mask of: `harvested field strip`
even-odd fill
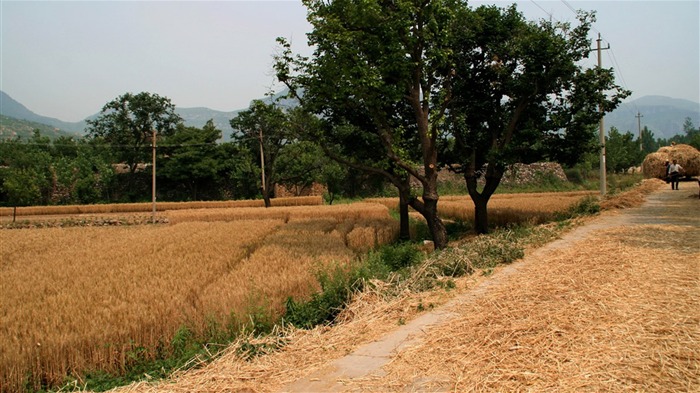
[[[423,344],[404,351],[385,368],[386,376],[358,382],[359,388],[367,390],[446,389],[463,392],[476,391],[696,391],[700,388],[700,317],[696,308],[699,303],[700,257],[697,247],[687,247],[688,238],[700,236],[699,230],[676,226],[647,226],[623,230],[618,229],[599,232],[585,242],[559,251],[545,263],[532,263],[473,303],[465,303],[453,310],[461,314],[458,319],[428,333]]]
[[[48,206],[39,206],[17,207],[17,216],[52,215],[106,214],[113,213],[152,212],[152,203],[123,203],[118,204],[76,205]],[[183,202],[157,202],[156,207],[158,212],[177,210],[198,209],[223,208],[264,207],[264,200],[230,200],[228,201],[205,201]],[[272,206],[298,206],[323,205],[323,200],[321,196],[311,196],[309,197],[299,197],[277,198],[271,200]],[[12,216],[14,208],[9,207],[0,207],[0,216]]]
[[[229,209],[198,209],[183,211],[171,211],[166,214],[171,223],[194,221],[227,221],[261,219],[281,219],[285,221],[305,220],[314,218],[319,219],[330,218],[336,222],[361,219],[384,219],[389,217],[388,210],[385,206],[373,203],[354,203],[356,204],[312,206],[300,206],[261,208],[252,207]]]

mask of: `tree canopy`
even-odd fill
[[[579,12],[577,27],[566,23],[548,21],[528,22],[514,5],[504,9],[493,6],[481,6],[474,10],[463,9],[460,14],[461,23],[452,37],[456,71],[453,84],[453,97],[445,121],[443,164],[463,175],[475,206],[477,232],[488,232],[486,204],[498,186],[507,166],[516,163],[530,163],[541,160],[549,160],[571,165],[597,146],[592,143],[595,123],[607,112],[612,111],[629,92],[614,84],[613,69],[585,69],[580,62],[591,53],[588,35],[594,18],[593,13]],[[483,179],[483,187],[479,188],[479,179]]]
[[[306,110],[333,124],[323,128],[321,136],[337,143],[337,133],[352,129],[355,138],[345,138],[343,150],[357,149],[355,155],[376,156],[381,151],[381,157],[365,169],[383,172],[397,186],[399,191],[410,175],[422,184],[422,198],[409,198],[410,205],[425,217],[436,248],[446,247],[446,230],[437,213],[437,149],[439,125],[450,99],[453,64],[449,39],[453,25],[458,24],[455,11],[467,4],[456,0],[441,0],[425,1],[401,0],[391,2],[342,0],[336,1],[304,0],[313,29],[308,35],[309,45],[316,48],[311,59],[292,56],[285,39],[279,39],[286,50],[277,59],[277,75],[299,98],[303,94],[302,102]],[[345,160],[361,165],[363,160]]]
[[[138,94],[126,93],[107,103],[102,109],[99,116],[93,120],[88,120],[87,136],[94,139],[99,138],[111,146],[112,151],[118,160],[129,165],[131,172],[134,173],[139,163],[148,162],[149,151],[143,147],[149,146],[152,141],[152,134],[154,130],[161,136],[171,135],[182,121],[181,117],[175,113],[175,106],[168,98],[147,92],[143,92]]]

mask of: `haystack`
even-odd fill
[[[675,144],[677,145],[661,147],[657,152],[648,154],[645,159],[642,165],[642,170],[646,178],[657,178],[664,179],[666,170],[665,162],[676,160],[684,170],[682,175],[689,176],[696,176],[700,175],[700,152],[692,146],[683,144]]]

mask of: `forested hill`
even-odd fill
[[[646,96],[641,98],[624,103],[616,110],[606,115],[604,124],[606,131],[615,126],[621,132],[629,131],[636,135],[638,131],[637,112],[641,114],[641,128],[647,126],[654,134],[655,138],[661,138],[668,139],[675,135],[684,133],[683,126],[686,118],[690,118],[696,128],[700,123],[700,104],[691,101],[660,96]],[[85,121],[71,123],[52,118],[39,115],[28,109],[5,93],[0,90],[0,115],[7,117],[27,121],[15,123],[3,118],[1,139],[12,135],[24,133],[29,121],[45,126],[33,126],[43,131],[48,130],[46,135],[60,133],[62,129],[68,135],[75,133],[83,134],[86,126]],[[176,112],[184,119],[186,125],[196,127],[202,127],[209,119],[213,119],[215,126],[222,130],[223,140],[229,140],[232,132],[229,121],[237,116],[242,109],[230,111],[219,111],[203,107],[196,108],[176,108]],[[285,101],[282,105],[291,106],[290,101]],[[268,96],[264,101],[270,101]]]
[[[31,122],[39,123],[71,133],[82,133],[86,125],[85,121],[77,122],[67,122],[57,119],[36,114],[27,108],[22,104],[13,99],[4,92],[0,91],[0,115],[20,120],[25,120]],[[3,127],[5,127],[4,119],[3,121]],[[11,131],[19,132],[19,130],[13,130]],[[3,133],[3,138],[5,137]]]
[[[65,131],[55,127],[42,123],[18,119],[11,117],[0,115],[0,140],[19,138],[24,141],[26,141],[33,135],[34,131],[38,129],[42,136],[48,137],[52,140],[62,136],[69,137],[82,136],[78,133]]]

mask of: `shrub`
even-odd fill
[[[292,297],[288,298],[285,306],[286,310],[283,319],[285,322],[297,327],[310,329],[317,325],[327,323],[332,321],[349,299],[352,293],[362,288],[362,281],[359,275],[360,269],[352,269],[349,271],[337,267],[329,273],[321,272],[317,276],[321,287],[321,291],[312,295],[308,301],[295,301]]]

